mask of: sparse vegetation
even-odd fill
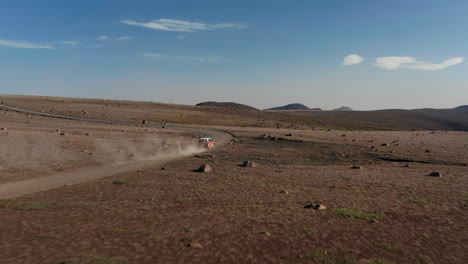
[[[369,213],[358,211],[353,209],[345,208],[338,208],[336,209],[332,209],[331,212],[337,215],[343,216],[348,218],[355,219],[370,221],[383,219],[383,216],[380,215],[375,213]]]
[[[332,250],[328,249],[315,249],[309,251],[305,253],[304,258],[310,260],[311,260],[315,263],[326,264],[357,264],[358,262],[355,257],[351,256],[340,257],[336,256]]]
[[[126,264],[128,263],[125,259],[113,257],[109,257],[94,255],[83,255],[85,256],[81,256],[58,262],[57,264]]]
[[[114,181],[113,184],[116,185],[123,185],[128,183],[125,181]]]
[[[376,244],[376,247],[384,249],[388,251],[396,251],[400,249],[398,246],[392,244],[386,243],[380,243]]]
[[[419,204],[430,204],[430,201],[424,200],[415,200],[412,202]]]
[[[16,209],[17,210],[37,210],[50,208],[56,205],[51,203],[37,202],[28,202],[26,203],[22,203],[13,205],[12,208]]]
[[[393,264],[395,263],[384,259],[372,259],[367,263],[372,264]]]

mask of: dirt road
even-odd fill
[[[104,165],[105,166],[83,168],[72,171],[59,173],[48,176],[6,183],[0,185],[0,198],[13,198],[66,185],[74,184],[91,180],[110,176],[117,173],[133,170],[147,166],[156,164],[160,164],[197,153],[205,151],[204,149],[194,149],[189,151],[165,155],[155,156],[133,161]],[[58,118],[72,120],[118,125],[153,127],[162,127],[162,125],[146,125],[124,122],[118,122],[103,120],[88,119],[58,115],[44,113],[32,111],[1,105],[0,109],[54,118]],[[224,131],[200,128],[177,126],[165,126],[168,128],[201,132],[211,134],[216,140],[216,148],[219,148],[229,143],[232,139],[232,134],[228,132]]]

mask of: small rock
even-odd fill
[[[372,223],[378,223],[380,222],[376,219],[373,219],[369,221]]]
[[[385,143],[381,144],[381,146],[388,147],[390,145],[388,143]]]
[[[62,132],[58,135],[63,136],[67,136],[69,134]]]
[[[256,164],[254,162],[250,161],[245,161],[243,164],[244,167],[252,167],[250,168],[256,167]]]
[[[320,210],[318,211],[325,210],[328,208],[321,204],[310,204],[303,207],[307,209],[311,208],[315,210]]]
[[[436,177],[442,177],[442,174],[439,172],[433,172],[429,174],[429,176]]]
[[[347,135],[346,134],[342,134],[341,137],[346,137]]]
[[[207,164],[204,164],[202,165],[195,171],[200,172],[206,173],[214,171],[213,170],[211,166]]]
[[[358,166],[354,165],[350,168],[353,169],[363,169],[363,167],[362,166]]]
[[[166,168],[164,167],[159,168],[162,170],[166,170]]]
[[[271,236],[271,233],[266,231],[262,232],[259,233],[262,235]]]
[[[203,248],[203,245],[199,243],[195,242],[196,243],[192,243],[188,244],[188,248],[189,247],[200,249]]]
[[[148,121],[146,120],[142,120],[141,123],[144,124],[148,124]]]
[[[82,152],[90,155],[94,155],[94,154],[91,150],[87,149],[83,150]]]
[[[407,164],[402,167],[404,167],[408,168],[412,166],[408,164]]]
[[[294,135],[291,133],[284,135],[287,136],[292,137]]]
[[[314,206],[313,204],[313,209],[316,210],[320,210],[318,211],[322,210],[326,210],[327,209],[324,205],[320,204],[315,204]]]
[[[430,153],[432,151],[428,149],[425,150],[426,153]]]
[[[283,190],[279,191],[279,193],[287,194],[290,193],[286,190]]]
[[[7,131],[9,130],[5,127],[1,127],[3,128],[0,128],[0,130]]]

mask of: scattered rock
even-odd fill
[[[407,164],[402,167],[410,168],[412,166],[408,164]]]
[[[292,137],[294,135],[291,133],[284,135],[287,136]]]
[[[322,211],[320,210],[325,210],[328,208],[321,204],[309,204],[303,207],[307,209],[313,208],[311,209]]]
[[[252,168],[257,166],[256,165],[254,162],[250,161],[245,161],[243,164],[244,167],[248,167]]]
[[[376,219],[373,219],[369,221],[372,223],[378,223],[380,222]]]
[[[350,168],[353,169],[363,169],[363,167],[362,166],[358,166],[354,165]]]
[[[0,128],[0,130],[4,131],[8,131],[9,130],[5,127],[1,127],[3,128]]]
[[[82,152],[90,155],[94,155],[94,154],[91,150],[87,149],[83,150]]]
[[[146,120],[142,120],[141,123],[145,125],[146,124],[148,124],[148,121]]]
[[[259,139],[265,139],[270,137],[270,135],[268,134],[261,134],[263,135],[259,136]]]
[[[196,243],[192,243],[188,244],[188,248],[189,247],[200,249],[203,248],[203,245],[199,243],[195,242]]]
[[[347,135],[346,134],[342,134],[341,137],[346,137]]]
[[[442,177],[442,174],[439,172],[433,172],[429,174],[429,176],[436,177]]]
[[[83,134],[86,136],[90,136],[92,134],[88,133]]]
[[[264,231],[259,233],[262,235],[271,236],[271,233],[266,231]]]
[[[67,136],[68,134],[64,132],[60,132],[60,134],[58,135],[63,136]]]
[[[279,191],[279,193],[287,194],[290,193],[286,190],[283,190]]]
[[[214,171],[213,170],[211,166],[207,164],[204,164],[202,165],[195,171],[200,172],[206,173]]]
[[[166,170],[166,168],[164,167],[159,168],[162,170]]]
[[[381,146],[388,147],[390,145],[388,143],[385,143],[381,144]]]
[[[428,149],[425,150],[426,153],[430,153],[432,151]]]

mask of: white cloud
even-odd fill
[[[166,58],[167,56],[162,54],[154,53],[142,53],[141,55],[153,58]]]
[[[139,22],[132,20],[124,20],[120,23],[148,28],[152,29],[165,31],[186,32],[193,32],[207,30],[211,30],[229,28],[234,28],[238,29],[250,27],[247,23],[229,23],[207,24],[203,23],[186,21],[171,19],[163,19],[165,18],[144,22]]]
[[[80,45],[80,42],[74,41],[60,41],[56,43],[60,44],[65,45],[75,46]]]
[[[170,56],[162,54],[156,53],[142,53],[141,55],[152,58],[161,59],[165,59],[169,58],[170,59],[174,59],[180,61],[195,61],[202,62],[215,63],[220,61],[222,57],[220,56]]]
[[[104,41],[108,39],[109,37],[104,35],[102,36],[100,36],[96,38],[97,40]]]
[[[185,39],[186,37],[182,35],[177,36],[178,39]]]
[[[364,58],[356,54],[351,54],[345,57],[344,57],[343,61],[343,65],[353,65],[361,63],[365,60]]]
[[[431,71],[440,70],[444,69],[451,66],[463,63],[464,59],[463,57],[457,57],[443,61],[443,62],[438,64],[430,63],[419,61],[412,57],[381,57],[375,59],[375,65],[381,68],[390,70],[403,69],[411,69]]]
[[[14,48],[34,49],[55,49],[55,47],[51,45],[41,45],[29,43],[28,42],[14,41],[2,39],[0,39],[0,46],[4,46]]]
[[[124,41],[133,39],[133,37],[127,36],[121,36],[115,39],[118,41]]]

